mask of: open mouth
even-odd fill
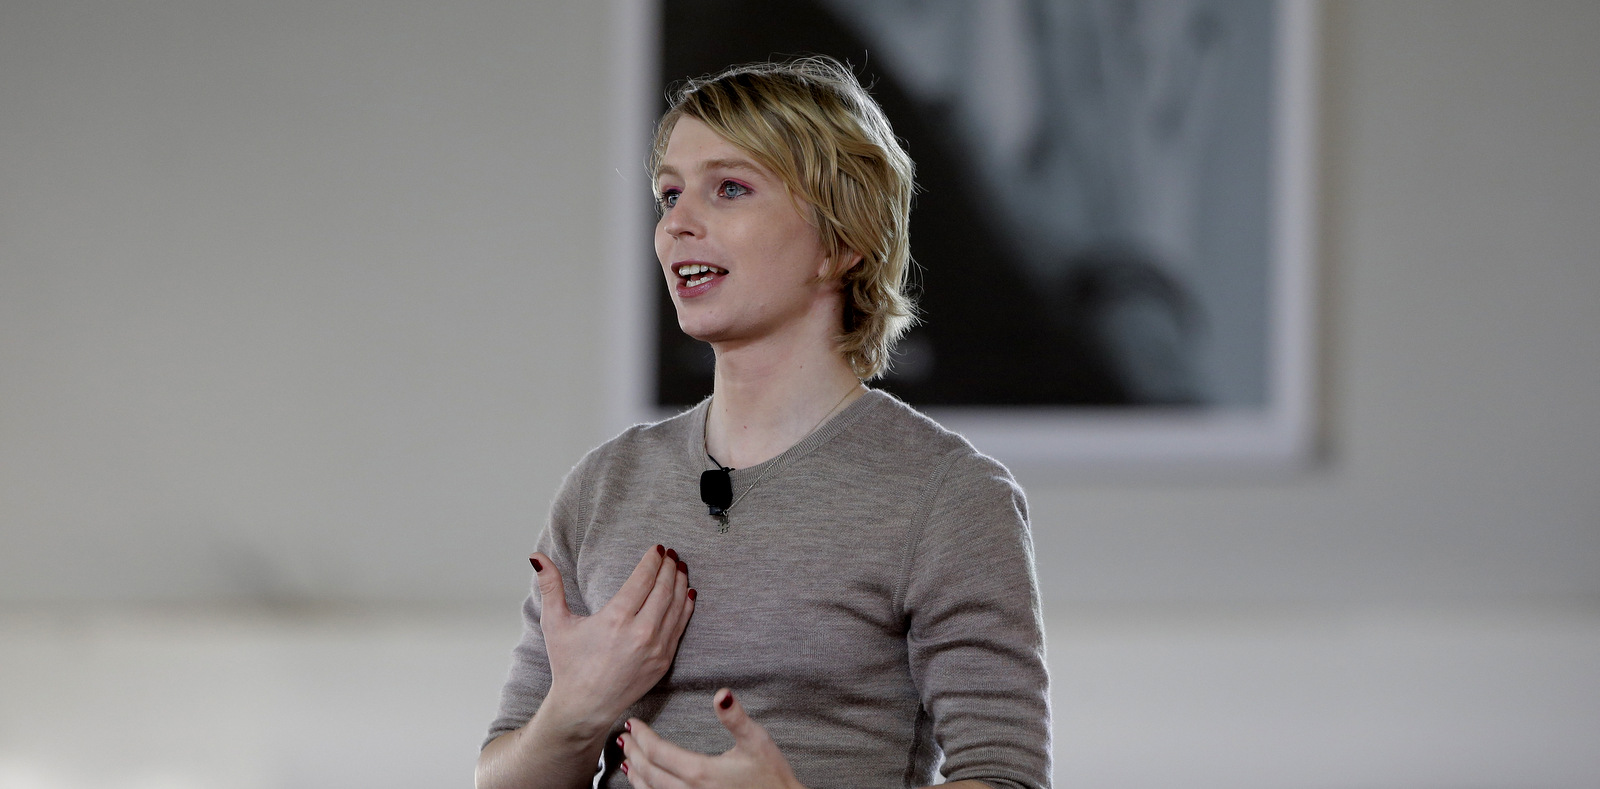
[[[726,275],[727,271],[718,267],[700,263],[690,263],[678,266],[676,272],[681,282],[681,287],[692,288],[706,283],[718,276]]]

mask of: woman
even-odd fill
[[[694,409],[658,424],[637,426],[588,454],[568,475],[531,560],[539,587],[524,606],[526,627],[477,771],[479,787],[584,786],[601,763],[602,786],[689,787],[914,786],[930,783],[938,767],[954,785],[1048,786],[1048,706],[1039,614],[1023,496],[1004,468],[899,401],[862,385],[885,370],[890,348],[912,319],[906,295],[911,165],[879,110],[847,69],[828,59],[812,59],[739,67],[681,88],[658,127],[651,163],[661,209],[654,242],[682,329],[716,351],[714,395]]]

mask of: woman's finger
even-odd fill
[[[686,789],[695,776],[709,775],[712,757],[685,749],[662,738],[641,720],[629,719],[631,735],[624,735],[625,749],[634,770],[641,770],[655,789]]]
[[[658,776],[661,771],[651,763],[645,748],[633,732],[648,733],[652,742],[659,739],[649,727],[641,721],[630,720],[625,724],[628,730],[618,737],[618,742],[624,756],[621,768],[633,787],[656,787],[651,778]]]
[[[561,574],[547,555],[537,551],[529,557],[537,579],[537,585],[540,593],[541,621],[558,625],[564,624],[570,615],[565,596],[564,582]]]
[[[629,785],[635,789],[654,789],[653,785],[649,782],[645,775],[649,773],[648,767],[644,770],[638,770],[633,760],[624,760],[621,766],[623,773],[627,776]]]
[[[722,688],[713,697],[713,704],[715,712],[720,722],[733,736],[737,745],[752,748],[764,745],[771,739],[766,730],[751,718],[743,706],[734,696],[730,689]]]
[[[659,566],[653,587],[649,590],[649,594],[637,611],[638,616],[653,624],[662,622],[668,608],[676,597],[676,588],[681,576],[686,576],[686,566],[677,556],[675,551],[668,549]]]
[[[631,615],[636,614],[655,585],[660,570],[666,562],[666,548],[658,544],[647,550],[634,570],[612,599],[607,605],[616,605],[625,613]]]
[[[647,762],[642,764],[633,771],[643,774],[643,782],[634,782],[630,772],[630,782],[635,786],[644,786],[648,789],[696,789],[677,777],[660,769],[654,765]]]
[[[668,635],[675,644],[680,637],[688,614],[685,604],[688,600],[689,588],[688,572],[681,567],[674,580],[672,599],[665,608],[661,622],[661,632]]]
[[[675,641],[680,642],[692,617],[697,604],[696,597],[696,590],[690,588],[683,603],[682,612],[672,636]]]

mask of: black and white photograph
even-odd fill
[[[1311,312],[1304,293],[1313,262],[1306,241],[1309,185],[1295,175],[1309,165],[1308,85],[1288,54],[1309,35],[1303,7],[1273,0],[1112,2],[1105,0],[804,0],[769,4],[723,0],[659,0],[659,52],[653,82],[658,101],[677,79],[713,72],[724,64],[824,53],[848,63],[882,106],[917,166],[912,248],[921,323],[901,340],[881,388],[966,427],[979,444],[1012,461],[1296,463],[1309,454]],[[663,411],[688,407],[711,392],[711,349],[680,332],[667,293],[658,289],[649,326],[648,406]]]

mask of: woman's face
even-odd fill
[[[655,232],[655,249],[674,302],[682,330],[694,338],[714,343],[754,341],[812,326],[838,327],[839,289],[836,279],[822,280],[830,269],[818,230],[809,223],[779,178],[699,120],[685,116],[677,122],[669,138],[657,178],[661,213]]]

